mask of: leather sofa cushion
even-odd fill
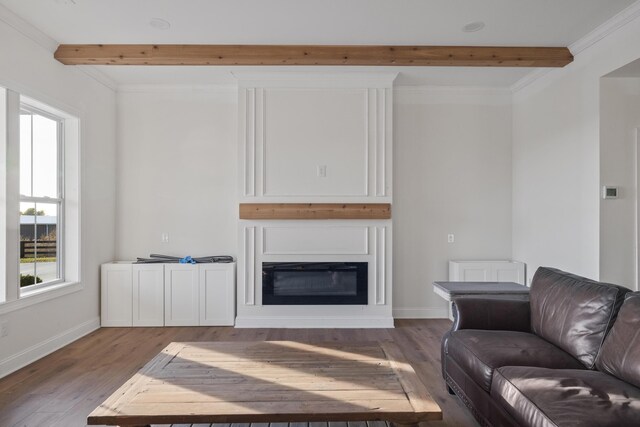
[[[512,331],[460,330],[451,332],[445,348],[446,353],[481,387],[488,392],[490,390],[493,373],[495,369],[504,366],[536,366],[561,369],[561,368],[584,369],[580,362],[565,352],[531,333]]]
[[[561,348],[579,360],[589,369],[594,368],[596,357],[606,334],[611,327],[628,289],[613,285],[598,282],[558,270],[540,266],[533,279],[530,294],[532,331],[537,335]]]
[[[596,362],[598,370],[608,373],[634,385],[640,388],[640,293],[629,293],[626,298],[618,314],[617,319],[606,338]]]
[[[640,425],[640,389],[605,373],[591,370],[550,369],[531,367],[504,367],[496,370],[490,394],[519,424],[533,427],[578,426],[609,427],[636,426]]]

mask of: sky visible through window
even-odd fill
[[[24,196],[43,197],[49,197],[54,198],[58,197],[57,188],[57,172],[58,168],[57,141],[58,133],[56,121],[44,116],[23,111],[20,117],[20,194]],[[57,215],[57,205],[51,204],[37,203],[37,211],[44,211],[45,215]]]

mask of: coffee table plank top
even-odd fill
[[[400,424],[412,424],[422,421],[443,419],[441,411],[397,346],[391,342],[333,343],[302,343],[283,341],[262,342],[215,342],[171,343],[88,416],[88,425],[133,425],[187,423],[239,423],[358,421],[385,420]]]

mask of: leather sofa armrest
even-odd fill
[[[503,330],[529,332],[531,331],[530,317],[530,305],[529,300],[517,299],[502,299],[487,297],[473,297],[469,298],[454,298],[453,303],[457,312],[452,330],[470,329],[491,330]]]

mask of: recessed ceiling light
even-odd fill
[[[463,32],[468,32],[468,33],[472,32],[476,32],[481,30],[485,28],[485,23],[481,21],[474,21],[463,26],[462,29]]]
[[[161,30],[165,30],[169,29],[171,25],[170,22],[160,18],[152,18],[149,23],[150,26],[156,29]]]

